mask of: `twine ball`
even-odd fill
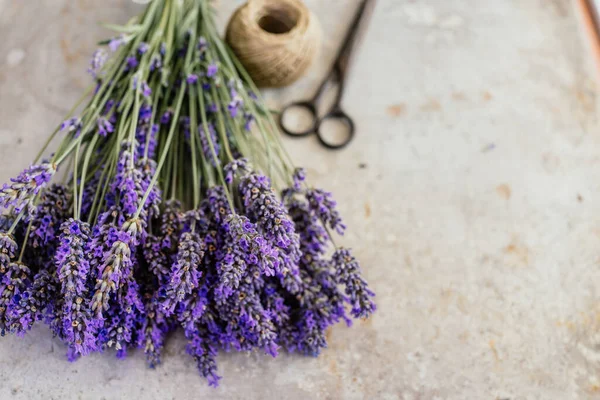
[[[316,18],[307,8],[301,0],[250,0],[245,4],[237,9],[229,22],[226,33],[226,41],[256,84],[260,87],[281,87],[291,84],[303,75],[314,59],[320,46],[321,36],[321,31]]]

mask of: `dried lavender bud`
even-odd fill
[[[102,265],[99,267],[97,282],[95,286],[95,292],[92,298],[91,309],[95,312],[97,317],[102,317],[103,312],[109,309],[109,295],[117,291],[123,278],[128,275],[131,270],[133,265],[131,257],[131,251],[130,246],[134,240],[128,232],[122,231],[114,232],[116,239],[108,251],[104,253]]]
[[[55,247],[54,241],[57,236],[59,227],[67,216],[71,197],[65,186],[53,184],[46,190],[42,192],[39,203],[36,210],[35,216],[31,222],[31,227],[28,245],[36,248],[49,245]]]
[[[162,248],[169,251],[170,253],[174,252],[180,236],[183,222],[182,219],[181,203],[176,200],[168,200],[165,204],[164,211],[161,217],[161,221],[160,232],[162,240]]]
[[[339,282],[345,286],[345,292],[349,297],[349,303],[352,307],[351,313],[356,318],[367,318],[376,310],[376,306],[372,299],[375,294],[369,289],[367,284],[360,274],[360,267],[357,260],[353,257],[348,249],[340,248],[333,254],[333,260]]]
[[[269,179],[265,176],[252,172],[242,178],[239,185],[239,191],[242,196],[246,213],[252,222],[256,224],[260,232],[264,237],[278,252],[277,274],[283,280],[286,287],[291,293],[295,293],[299,290],[298,283],[298,264],[300,256],[300,248],[299,237],[294,228],[294,224],[284,206],[277,198],[271,187]]]
[[[290,215],[294,222],[296,231],[300,237],[300,249],[302,254],[301,259],[306,264],[310,264],[313,260],[317,259],[326,253],[330,243],[330,239],[319,218],[309,207],[308,203],[292,199],[287,203]]]
[[[295,341],[297,349],[307,355],[318,356],[322,348],[327,348],[327,343],[324,330],[318,324],[315,318],[313,310],[307,309],[302,312],[300,319],[296,323],[296,328],[297,328]]]
[[[17,245],[12,235],[4,233],[0,233],[0,283],[4,275],[8,270],[9,265],[12,259],[14,259],[17,249]]]
[[[335,230],[340,235],[344,233],[346,227],[343,223],[336,208],[337,203],[333,200],[332,193],[324,191],[320,189],[311,189],[306,191],[306,197],[309,203],[311,210],[315,212],[324,224],[328,224],[330,228]]]
[[[63,320],[63,338],[70,348],[69,358],[74,359],[81,355],[87,355],[92,351],[96,350],[95,336],[96,326],[92,320],[86,283],[89,271],[89,263],[85,252],[90,233],[90,229],[88,224],[71,218],[62,224],[61,229],[62,233],[59,240],[60,244],[56,254],[56,264],[58,275],[61,285],[61,294],[63,298],[62,310]]]
[[[217,269],[219,273],[219,282],[215,292],[215,297],[220,300],[227,298],[237,289],[248,266],[256,266],[260,275],[272,276],[277,266],[277,253],[263,237],[257,231],[255,225],[250,222],[247,217],[234,214],[228,217],[223,227],[225,231],[224,256],[217,263]]]
[[[129,276],[120,288],[118,293],[113,301],[104,321],[104,329],[98,341],[109,348],[114,347],[117,351],[117,358],[124,358],[127,354],[127,349],[131,343],[137,342],[135,336],[137,323],[143,318],[144,307],[139,292],[139,287],[133,277]]]
[[[223,168],[225,175],[225,179],[226,183],[232,183],[235,177],[246,174],[250,172],[249,163],[246,158],[241,158],[230,162]]]
[[[97,49],[93,54],[90,62],[90,66],[87,71],[92,75],[93,78],[97,78],[109,55],[102,49]]]
[[[219,226],[223,224],[227,218],[232,212],[225,193],[225,189],[221,186],[215,186],[208,189],[200,207],[204,214],[209,217],[214,225]]]
[[[80,134],[83,126],[81,118],[77,117],[73,117],[66,120],[61,124],[60,129],[62,131],[66,131],[70,133],[74,132],[76,134],[73,136],[78,137]]]
[[[154,294],[149,296],[144,302],[145,316],[143,320],[139,342],[139,347],[143,348],[146,355],[147,364],[151,369],[161,363],[161,354],[166,334],[170,329],[167,319],[162,311],[161,303],[157,291]]]
[[[185,296],[191,294],[193,290],[199,286],[199,280],[201,273],[198,269],[204,255],[200,239],[196,233],[187,232],[182,235],[179,246],[175,264],[173,265],[166,290],[166,298],[163,303],[166,314],[169,315],[173,313],[176,305],[185,298]]]
[[[202,376],[206,378],[210,386],[217,387],[221,377],[217,375],[217,368],[216,361],[217,349],[212,340],[208,337],[208,333],[204,330],[197,330],[190,338],[186,347],[186,351],[193,357],[197,365],[199,371]]]
[[[30,277],[31,273],[29,268],[21,262],[11,262],[8,266],[6,271],[0,283],[0,333],[3,337],[10,322],[8,317],[18,311],[13,311],[18,305],[22,295],[30,284]]]
[[[116,52],[120,46],[124,44],[126,41],[126,39],[124,35],[118,35],[120,36],[114,38],[110,40],[108,46],[112,52]]]
[[[161,192],[157,185],[153,185],[149,195],[142,207],[140,218],[147,223],[148,219],[159,215],[160,211],[159,206],[161,202]],[[141,191],[139,196],[140,201],[150,186],[151,181],[156,171],[156,162],[151,159],[137,161],[137,167],[141,172]]]
[[[110,194],[116,198],[109,203],[115,204],[118,197],[120,206],[126,218],[132,218],[136,212],[140,201],[143,195],[142,180],[142,172],[135,164],[134,155],[131,148],[131,144],[127,143],[123,145],[117,166],[116,174],[113,182],[111,186]]]
[[[15,207],[15,214],[19,213],[25,208],[31,208],[34,197],[45,187],[52,178],[56,170],[56,164],[45,162],[39,165],[34,165],[26,169],[16,178],[11,179],[11,183],[4,184],[0,192],[0,207],[7,208],[11,206]],[[30,215],[34,209],[30,209],[29,211]]]
[[[213,124],[209,122],[206,129],[203,125],[198,126],[198,131],[200,139],[202,150],[204,155],[211,165],[216,166],[220,165],[219,155],[220,149],[217,134]],[[209,140],[209,134],[210,136],[210,143]]]
[[[58,286],[51,273],[46,270],[41,270],[35,276],[32,284],[25,291],[18,302],[10,312],[8,326],[10,331],[21,337],[32,328],[34,322],[41,319],[45,316],[50,315],[52,311],[49,308],[58,292]]]

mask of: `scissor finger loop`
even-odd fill
[[[282,110],[279,116],[279,122],[283,132],[292,137],[301,137],[306,136],[315,132],[318,124],[318,119],[317,110],[313,102],[307,101],[301,101],[299,102],[291,103]],[[297,111],[301,110],[305,111],[308,116],[311,120],[307,128],[303,129],[290,128],[290,121],[286,121],[286,114],[289,118],[295,109]]]
[[[353,139],[355,131],[355,126],[353,120],[343,111],[338,109],[330,112],[320,119],[316,130],[316,134],[321,144],[327,148],[334,150],[340,149],[348,145]],[[336,124],[338,128],[333,131],[326,127],[328,126],[327,122],[333,122],[334,120],[343,123],[341,124]],[[339,129],[341,125],[343,128]]]

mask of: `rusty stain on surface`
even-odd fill
[[[529,249],[524,245],[520,243],[515,238],[506,246],[504,250],[507,254],[513,255],[521,262],[526,265],[530,264],[529,263],[529,255],[530,257]]]
[[[404,114],[406,110],[406,107],[404,103],[400,103],[388,106],[386,110],[388,115],[392,117],[398,117]]]
[[[493,97],[489,91],[486,90],[482,92],[482,98],[485,102],[490,101]]]
[[[60,47],[64,58],[67,63],[71,63],[76,60],[76,56],[75,54],[70,52],[68,43],[66,39],[61,37],[60,42]]]
[[[575,96],[582,108],[585,113],[594,112],[595,108],[596,97],[594,93],[589,90],[585,90],[580,88],[575,88]]]
[[[462,101],[466,100],[466,96],[463,92],[457,91],[459,92],[453,92],[452,94],[452,98],[455,100]]]
[[[496,361],[500,361],[498,352],[495,345],[495,341],[492,339],[490,339],[489,344],[489,346]]]
[[[369,203],[367,201],[364,206],[365,212],[365,217],[368,218],[371,216],[371,208]]]
[[[507,184],[501,184],[496,187],[496,191],[498,195],[506,200],[509,200],[511,196],[512,192],[510,186]]]
[[[430,99],[430,100],[420,106],[420,110],[429,112],[432,111],[440,111],[442,108],[440,102],[436,99]]]

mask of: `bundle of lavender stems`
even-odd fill
[[[142,349],[151,368],[160,363],[166,337],[180,327],[188,340],[186,349],[209,384],[216,386],[219,380],[215,358],[219,350],[247,352],[257,350],[276,356],[282,349],[315,356],[326,346],[325,331],[334,323],[369,317],[375,310],[374,295],[361,275],[359,264],[347,249],[334,246],[331,232],[342,234],[345,228],[330,193],[308,186],[303,169],[294,168],[280,141],[278,129],[252,81],[219,36],[207,0],[168,0],[151,2],[143,13],[123,26],[109,26],[118,33],[94,53],[89,71],[95,79],[89,90],[52,135],[32,165],[0,189],[0,333],[26,334],[36,321],[44,323],[66,346],[69,361],[94,352],[116,351],[117,357],[125,357],[130,349]],[[43,158],[55,141],[54,152]]]

